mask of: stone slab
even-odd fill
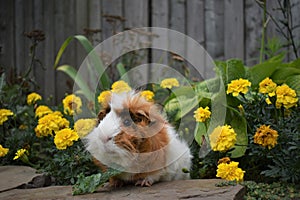
[[[241,185],[233,186],[216,187],[215,184],[220,182],[220,179],[203,179],[199,180],[184,180],[168,182],[157,183],[150,187],[144,187],[128,186],[109,190],[101,188],[95,193],[82,195],[72,196],[72,186],[55,186],[33,189],[15,189],[0,193],[0,199],[12,200],[19,199],[30,199],[34,200],[41,199],[79,199],[77,200],[85,199],[89,200],[96,199],[107,199],[116,200],[120,199],[125,200],[150,199],[160,200],[191,199],[220,200],[230,200],[234,199],[238,200],[243,198],[245,190]]]
[[[36,170],[30,167],[24,166],[14,166],[8,165],[10,166],[0,166],[0,192],[15,188],[23,184],[25,184],[29,182],[35,177],[39,175],[41,175],[36,173]]]

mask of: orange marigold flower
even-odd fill
[[[278,133],[277,131],[270,128],[270,126],[263,125],[258,128],[254,136],[254,143],[258,144],[264,147],[268,147],[270,149],[274,147],[277,143]]]

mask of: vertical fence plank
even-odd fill
[[[244,59],[244,6],[244,2],[239,0],[225,0],[224,11],[224,21],[225,19],[224,25],[225,23],[224,30],[224,53],[225,59],[234,58]]]
[[[101,19],[102,15],[101,10],[101,1],[99,0],[90,0],[89,3],[89,16],[88,20],[89,24],[88,28],[91,29],[90,32],[91,35],[90,40],[92,41],[93,45],[96,45],[100,43],[101,41],[101,23],[102,25]],[[92,33],[93,32],[95,33]]]
[[[44,57],[45,51],[44,53],[45,45],[45,41],[41,41],[38,45],[36,51],[36,58],[42,63],[35,63],[34,68],[34,77],[37,84],[37,92],[42,94],[45,89],[45,87],[44,80],[46,76],[45,71],[44,61]],[[35,29],[44,31],[44,25],[43,21],[44,17],[43,12],[43,1],[38,0],[34,0],[33,5],[34,16],[33,21],[33,28]]]
[[[11,70],[15,65],[15,61],[14,57],[15,53],[14,32],[14,20],[15,22],[14,13],[14,2],[9,0],[4,0],[6,1],[0,1],[0,25],[1,29],[0,34],[0,69],[3,68],[8,73],[5,75],[9,76],[11,72]]]
[[[245,23],[245,57],[244,55],[245,63],[246,65],[250,66],[258,63],[259,59],[259,50],[261,38],[262,22],[262,10],[257,4],[257,3],[251,0],[246,0],[245,3]]]
[[[84,34],[84,29],[87,28],[88,28],[88,4],[84,1],[80,0],[76,0],[75,5],[76,3],[76,34],[80,34],[80,35]],[[81,45],[78,42],[75,44],[76,48],[76,61],[78,68],[84,59],[87,54],[87,53]]]
[[[206,49],[210,55],[213,59],[223,60],[224,58],[224,1],[222,0],[216,0],[212,1],[210,0],[206,0],[205,3],[205,29],[206,45]]]
[[[16,47],[15,50],[16,70],[17,74],[24,71],[25,67],[25,55],[27,56],[25,53],[25,38],[23,34],[25,30],[24,24],[25,26],[25,20],[24,7],[25,2],[21,0],[16,0],[15,3],[15,28],[14,32],[15,38],[14,37]]]
[[[149,8],[148,9],[149,4],[148,0],[141,1],[139,0],[124,0],[124,16],[126,20],[125,23],[125,28],[131,29],[134,28],[145,27],[149,26],[148,22],[149,22],[148,16]],[[138,56],[136,65],[139,65],[148,63],[148,59],[149,51],[145,49],[141,50],[138,50],[136,54],[133,56]],[[148,74],[149,75],[148,68],[146,67],[144,72],[139,74],[140,75],[136,74],[135,77],[139,76],[139,80],[149,80]],[[126,66],[129,67],[136,67],[134,66]],[[142,34],[140,33],[133,33],[136,34]],[[142,35],[143,38],[146,35]],[[139,42],[138,39],[137,42]],[[132,44],[135,45],[137,44]]]
[[[54,10],[55,8],[54,16],[54,20],[55,34],[54,32],[55,40],[55,57],[57,53],[62,44],[67,37],[65,33],[66,29],[65,24],[66,26],[66,14],[65,9],[68,2],[64,1],[55,0],[54,3]],[[66,85],[69,80],[69,78],[62,72],[56,71],[56,79],[55,86],[56,102],[61,102],[61,101],[64,97],[66,93],[70,93],[72,91],[68,90],[67,85]],[[66,56],[68,51],[70,50],[70,46],[69,45],[63,55],[60,63],[63,64],[69,64]]]
[[[24,36],[24,32],[31,32],[33,29],[33,0],[29,0],[25,2],[24,2],[23,6],[24,12],[24,29],[22,33],[21,32],[21,36],[24,41],[24,50],[23,48],[24,54],[24,61],[25,67],[21,69],[21,73],[23,73],[28,69],[31,64],[32,56],[31,50],[30,49],[33,44],[33,42],[28,37]],[[30,74],[31,78],[32,77],[34,76],[33,71],[33,69],[31,69]]]
[[[184,0],[177,0],[175,1],[170,1],[170,23],[169,25],[170,29],[181,32],[181,33],[186,34],[186,22],[185,18],[186,14],[186,1]],[[177,61],[175,58],[174,60],[172,55],[169,59],[169,65],[173,67],[176,70],[183,73],[182,63]],[[170,36],[169,39],[169,44],[171,49],[176,49],[178,44],[174,41],[177,39],[172,37],[174,36]],[[178,49],[180,54],[184,57],[186,52],[185,50],[186,46],[182,46],[182,48]]]
[[[102,0],[102,40],[104,40],[114,34],[123,30],[123,22],[117,19],[118,18],[120,17],[123,18],[123,4],[122,0],[112,0],[106,1],[108,0]]]
[[[151,25],[152,27],[156,27],[169,28],[169,5],[168,1],[155,0],[151,0]],[[151,52],[151,62],[161,64],[168,65],[168,53],[170,52],[165,51],[152,49]],[[162,72],[161,68],[154,64],[150,67],[150,75],[149,80],[154,80],[161,76]],[[157,40],[154,40],[154,45],[160,45],[164,47],[168,47],[168,40],[163,41],[163,43],[157,44]]]
[[[54,1],[43,0],[43,11],[45,18],[44,16],[43,22],[44,20],[45,39],[44,43],[45,43],[44,57],[45,61],[44,60],[45,70],[45,77],[43,85],[44,84],[45,85],[43,93],[45,97],[49,98],[50,102],[50,104],[54,104],[55,102],[55,85],[56,79],[55,75],[56,73],[54,69],[53,68],[56,51],[54,41],[55,43],[55,32],[56,32],[54,24]]]

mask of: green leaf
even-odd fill
[[[248,143],[247,128],[247,124],[246,119],[235,112],[233,113],[235,113],[232,119],[229,124],[230,124],[236,133],[237,135],[237,139],[235,147],[234,145],[234,150],[229,153],[231,153],[231,157],[234,158],[240,157],[244,155],[246,151]]]
[[[196,96],[192,98],[186,98],[188,97],[181,95],[183,96],[177,96],[177,97],[170,100],[166,103],[164,109],[169,113],[174,113],[174,111],[178,111],[177,112],[173,119],[176,121],[183,117],[187,114],[194,108],[198,105],[199,101],[197,97],[198,96]]]
[[[298,96],[300,96],[300,75],[293,75],[295,76],[291,76],[287,78],[286,83],[288,86],[295,90]]]
[[[127,75],[126,74],[127,72],[123,64],[122,63],[118,63],[117,66],[116,65],[118,71],[121,78],[130,85],[130,81]]]
[[[203,142],[203,139],[206,138],[206,141],[210,141],[208,139],[206,125],[205,127],[205,123],[201,122],[198,122],[196,125],[194,133],[194,137],[196,141],[199,144],[200,148]]]
[[[226,62],[226,78],[227,84],[231,82],[233,80],[241,78],[245,78],[245,69],[244,65],[242,61],[237,59],[231,59],[227,61]]]
[[[261,81],[267,77],[271,77],[273,73],[282,63],[282,61],[277,59],[272,59],[260,64],[258,64],[250,68],[249,67],[248,73],[249,71],[249,79],[252,84],[253,88],[254,87],[258,86]]]
[[[110,86],[110,80],[105,72],[103,64],[99,56],[92,45],[86,37],[81,35],[74,35],[76,36],[71,36],[66,39],[60,48],[55,59],[54,68],[58,68],[58,64],[65,50],[70,43],[73,39],[77,39],[87,52],[90,55],[88,55],[91,60],[91,62],[85,61],[88,66],[91,77],[92,77],[96,74],[93,73],[93,68],[95,68],[97,72],[100,77],[101,83],[104,88],[109,88]],[[93,66],[89,64],[92,62]],[[92,83],[96,83],[95,81]]]
[[[289,77],[295,75],[299,75],[300,73],[300,67],[299,69],[294,67],[283,67],[278,69],[272,74],[271,78],[273,81],[279,84],[281,84],[285,82]]]
[[[77,71],[72,66],[68,65],[62,65],[57,68],[58,71],[61,71],[65,73],[71,77],[82,91],[86,98],[91,101],[94,101],[94,96],[90,90],[88,86],[85,82],[81,77],[82,76],[77,75]]]
[[[104,173],[100,173],[96,174],[86,177],[82,174],[79,175],[77,181],[75,185],[73,185],[73,193],[71,194],[76,195],[89,193],[93,193],[97,188],[101,186],[109,180],[109,178],[110,178],[117,175],[121,173],[121,171],[114,169],[110,168]]]

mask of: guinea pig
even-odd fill
[[[112,93],[110,103],[98,113],[99,123],[84,139],[86,144],[86,148],[91,154],[100,168],[104,171],[109,167],[120,167],[122,173],[110,179],[110,186],[121,186],[124,184],[131,183],[142,186],[151,186],[154,182],[176,180],[189,178],[189,174],[183,172],[183,169],[189,169],[191,165],[191,154],[188,145],[183,141],[179,139],[177,134],[173,127],[169,124],[159,108],[155,103],[148,101],[136,91],[119,93]]]

